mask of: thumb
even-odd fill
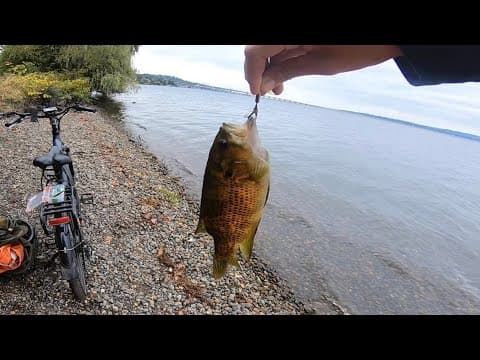
[[[314,57],[313,56],[305,55],[306,56],[295,57],[276,64],[271,64],[264,73],[262,77],[261,90],[261,95],[264,95],[270,91],[277,89],[284,82],[299,76],[327,73],[326,69],[322,69],[324,64]]]

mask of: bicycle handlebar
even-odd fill
[[[0,115],[0,121],[3,117],[7,117],[17,114],[17,115],[19,114],[13,111],[9,112],[1,114]]]
[[[18,118],[5,124],[7,128],[21,122],[24,118],[29,116],[31,117],[36,115],[37,118],[50,118],[64,115],[72,109],[77,111],[96,112],[96,109],[90,108],[83,106],[75,104],[67,107],[60,111],[56,108],[45,108],[42,110],[35,113],[21,113],[14,111],[4,113],[0,113],[0,120],[5,117],[6,118],[17,114]],[[39,115],[39,113],[43,113],[43,115]]]
[[[20,116],[14,120],[9,122],[4,125],[8,128],[16,124],[16,123],[20,123],[24,118],[25,117]]]
[[[76,105],[75,108],[78,111],[84,111],[91,112],[95,113],[96,111],[96,109],[90,108],[85,107],[80,105]]]

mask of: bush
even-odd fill
[[[0,77],[0,111],[4,111],[13,109],[20,105],[24,105],[24,98],[22,90],[16,86],[17,80],[15,75],[9,75]]]
[[[14,73],[21,75],[33,72],[52,72],[64,74],[70,78],[87,78],[90,86],[90,91],[97,91],[107,95],[123,92],[136,84],[136,75],[131,63],[132,56],[138,50],[138,46],[126,45],[6,45],[0,55],[0,73]]]
[[[88,79],[84,78],[80,78],[71,80],[64,75],[53,72],[39,73],[24,73],[18,70],[16,74],[6,74],[0,78],[0,87],[2,90],[0,93],[0,102],[4,106],[15,108],[20,106],[41,105],[53,105],[71,102],[87,102],[90,94],[90,85]]]

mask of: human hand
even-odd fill
[[[308,75],[332,75],[359,69],[378,64],[392,58],[403,55],[400,48],[392,45],[250,45],[245,47],[245,61],[244,65],[245,77],[250,86],[250,93],[264,95],[270,91],[277,95],[282,94],[284,82],[296,77]],[[269,58],[270,63],[267,67]]]

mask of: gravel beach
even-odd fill
[[[32,166],[33,158],[48,151],[52,139],[48,121],[33,123],[28,120],[10,130],[0,125],[0,149],[2,170],[0,174],[0,214],[20,216],[36,226],[40,242],[36,266],[32,272],[11,278],[0,277],[0,314],[171,314],[182,315],[199,314],[303,314],[311,312],[293,294],[286,284],[254,254],[251,263],[241,262],[241,269],[231,269],[223,279],[216,281],[211,276],[213,241],[209,236],[193,235],[198,217],[199,204],[188,197],[179,179],[169,175],[164,165],[127,132],[123,124],[101,113],[71,113],[62,120],[62,138],[69,145],[77,174],[78,193],[94,192],[94,204],[82,204],[85,221],[83,232],[94,252],[87,262],[88,297],[83,304],[75,301],[66,281],[61,280],[58,265],[46,269],[45,264],[56,251],[47,244],[38,219],[38,210],[28,217],[24,211],[28,195],[40,191],[40,170]]]

